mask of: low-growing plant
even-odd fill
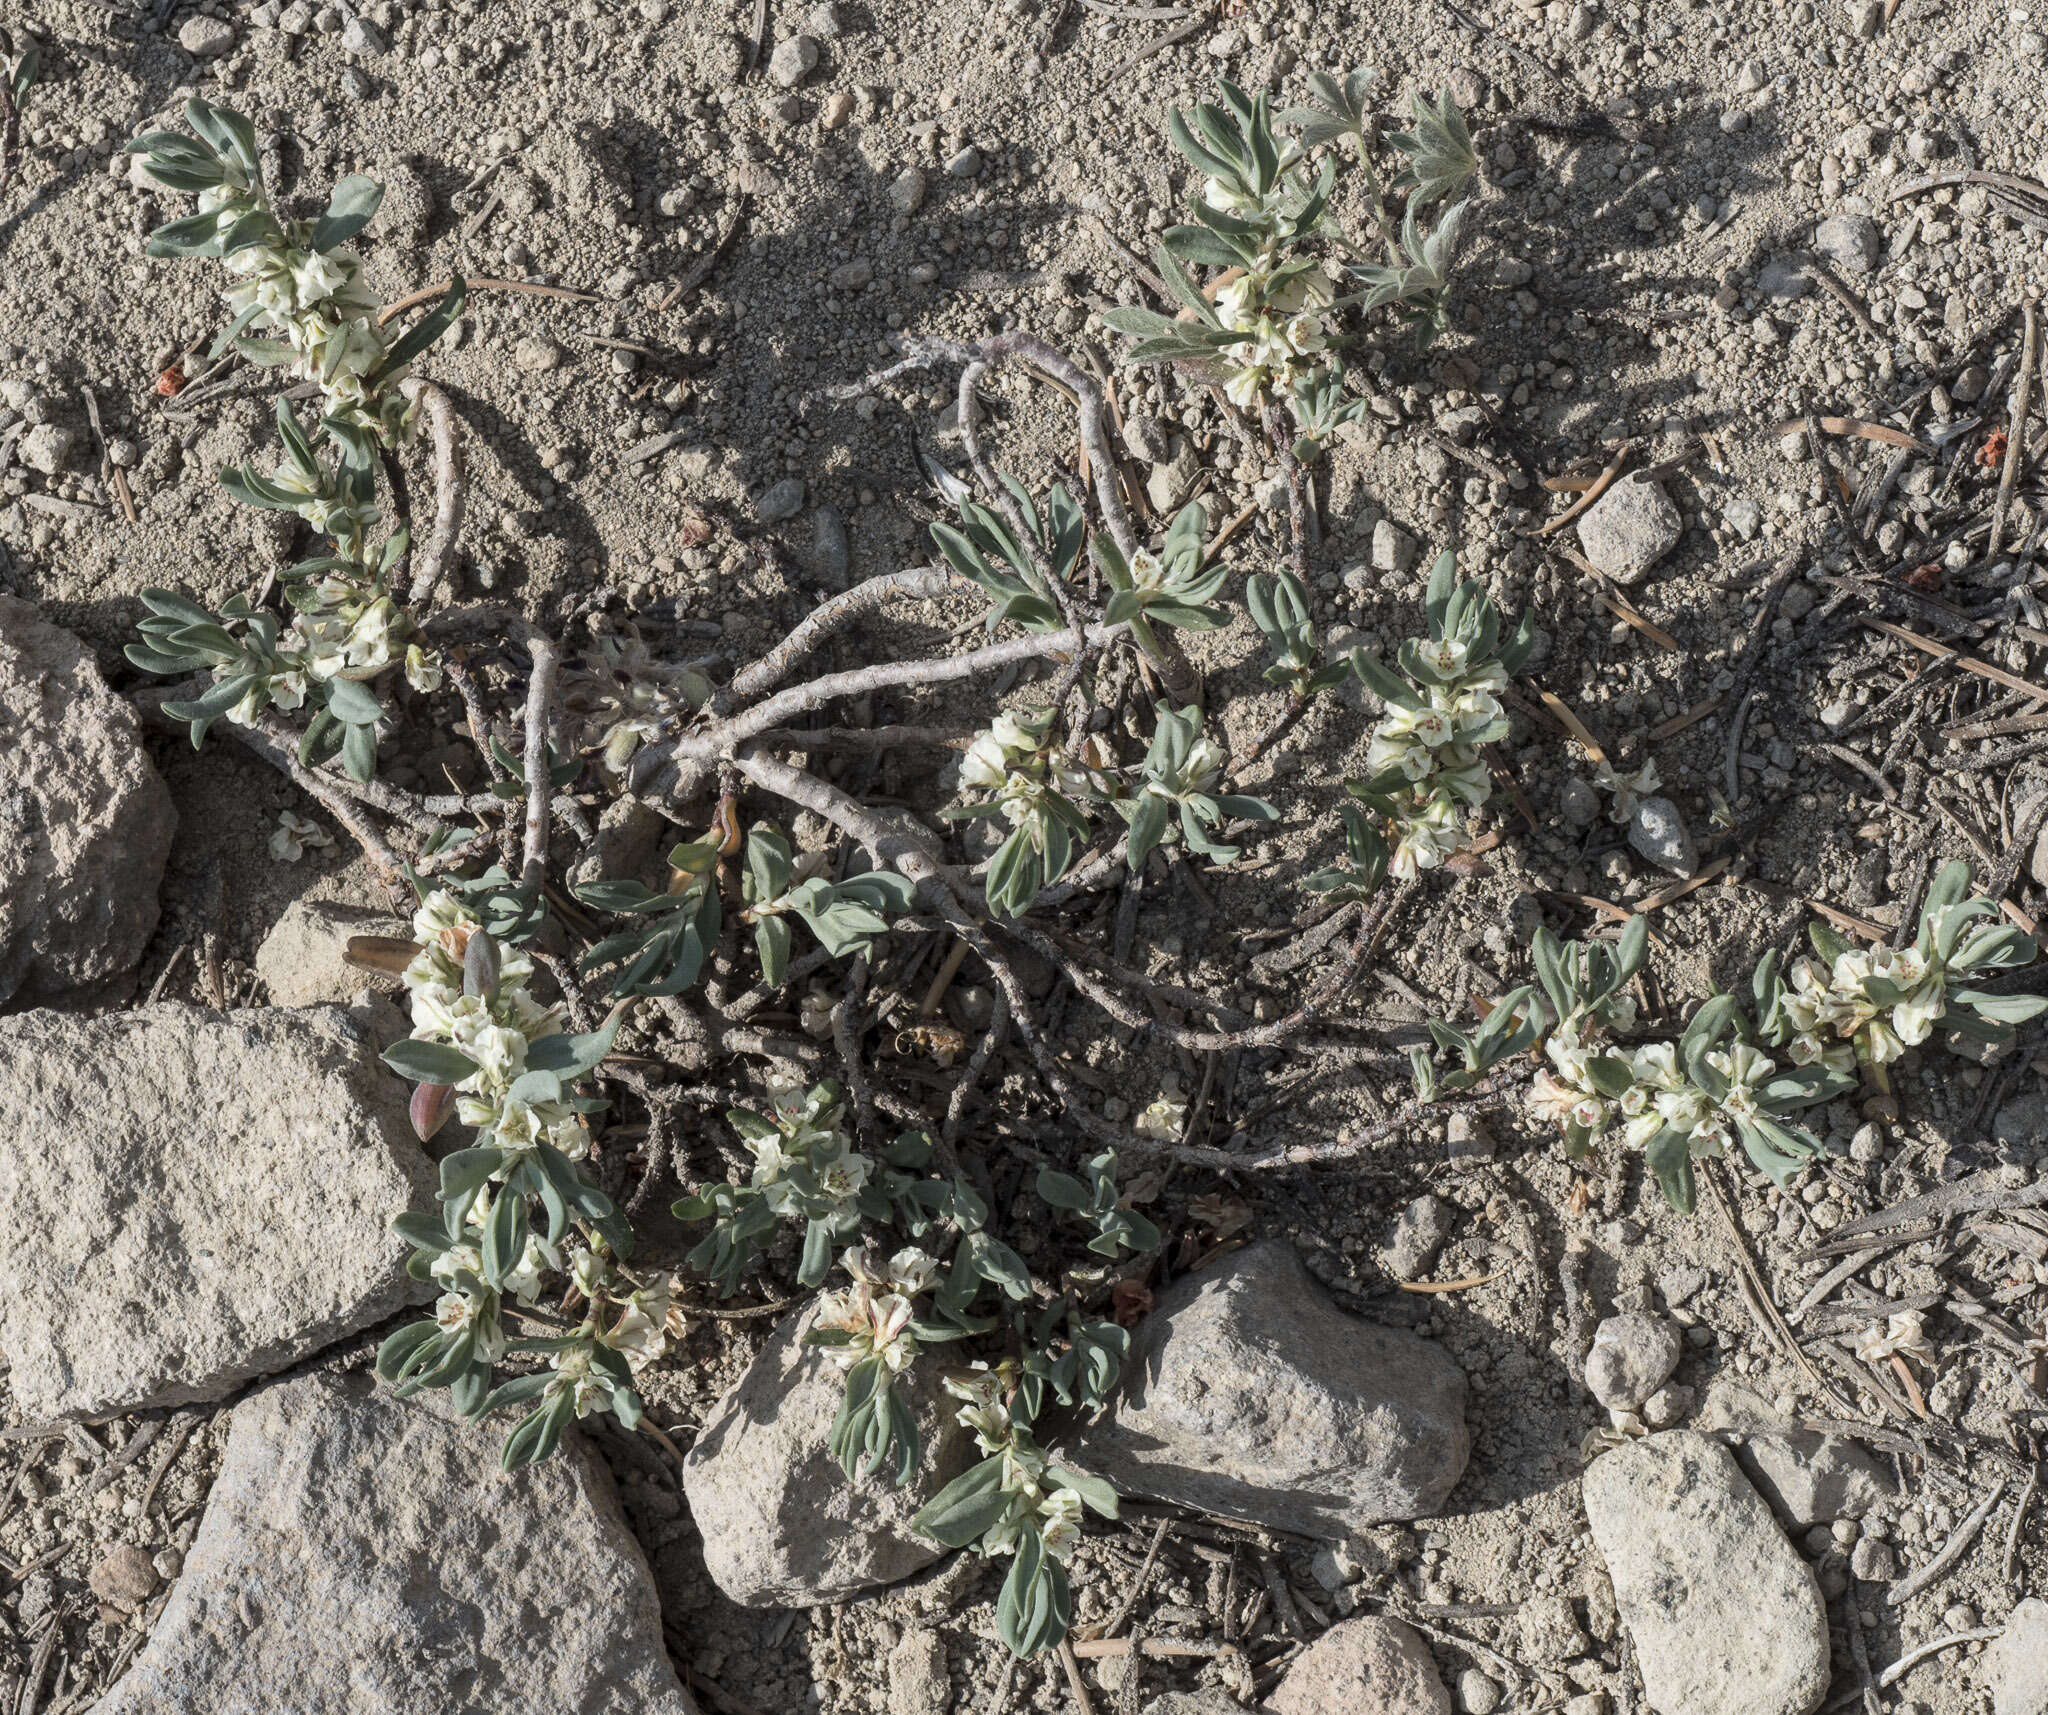
[[[1356,675],[1386,704],[1386,715],[1374,730],[1367,756],[1368,777],[1347,783],[1347,790],[1372,812],[1378,834],[1389,846],[1388,868],[1400,880],[1437,867],[1469,841],[1463,812],[1483,806],[1491,796],[1491,778],[1479,750],[1509,731],[1500,695],[1531,652],[1534,628],[1527,613],[1509,633],[1498,609],[1476,580],[1458,580],[1455,556],[1446,552],[1434,565],[1425,599],[1429,636],[1402,643],[1395,668],[1361,650],[1351,656]]]
[[[1638,1013],[1627,988],[1648,959],[1648,921],[1634,916],[1614,943],[1562,943],[1539,927],[1530,948],[1538,983],[1503,996],[1474,1035],[1431,1020],[1431,1036],[1456,1059],[1446,1071],[1422,1048],[1413,1052],[1417,1093],[1424,1101],[1469,1089],[1539,1045],[1546,1062],[1530,1081],[1526,1101],[1535,1117],[1558,1126],[1569,1158],[1583,1161],[1617,1125],[1627,1146],[1640,1149],[1666,1200],[1688,1214],[1696,1204],[1695,1158],[1725,1156],[1734,1145],[1781,1189],[1824,1145],[1794,1117],[1856,1088],[1858,1068],[1882,1092],[1885,1066],[1943,1026],[1953,1039],[1997,1046],[2010,1040],[2013,1026],[2048,1010],[2048,995],[1995,993],[1973,985],[2033,960],[2033,937],[2009,924],[1976,922],[1998,914],[1993,901],[1970,897],[1971,867],[1960,861],[1944,866],[1931,886],[1910,948],[1853,949],[1822,924],[1808,931],[1825,964],[1801,959],[1787,982],[1774,951],[1760,960],[1743,996],[1718,992],[1697,1008],[1681,1033],[1629,1041]]]

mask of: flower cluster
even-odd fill
[[[542,1141],[574,1162],[589,1154],[589,1123],[557,1090],[550,1100],[524,1081],[532,1043],[562,1033],[563,1008],[538,1002],[527,987],[533,962],[515,949],[495,949],[490,982],[472,979],[467,950],[482,926],[464,902],[448,891],[436,891],[423,900],[412,921],[420,949],[403,974],[413,1023],[412,1040],[451,1046],[471,1063],[473,1070],[453,1084],[458,1119],[477,1130],[480,1145],[505,1151],[508,1161],[490,1176],[500,1182]]]
[[[1335,342],[1328,311],[1336,295],[1325,274],[1318,270],[1295,273],[1275,287],[1257,274],[1246,272],[1219,288],[1215,297],[1216,312],[1223,328],[1236,337],[1218,352],[1226,396],[1243,410],[1258,410],[1262,395],[1290,393],[1326,364]]]
[[[946,811],[950,817],[986,817],[1007,823],[1011,831],[991,860],[984,888],[993,910],[1014,917],[1045,887],[1065,874],[1080,844],[1089,837],[1089,819],[1083,804],[1105,794],[1108,784],[1100,771],[1069,759],[1051,734],[1055,710],[1004,712],[970,744],[959,769],[963,788],[983,795],[980,802]],[[1091,749],[1086,759],[1099,760]]]
[[[1079,1540],[1084,1497],[1061,1478],[1024,1423],[1012,1413],[1012,1399],[1019,1379],[1015,1362],[1006,1359],[993,1370],[981,1361],[941,1379],[947,1393],[964,1402],[955,1419],[972,1433],[982,1454],[1000,1461],[1000,1491],[1010,1502],[981,1537],[982,1553],[992,1556],[1015,1553],[1028,1527],[1036,1531],[1048,1556],[1065,1564]]]
[[[1386,714],[1375,729],[1367,753],[1368,778],[1347,784],[1351,793],[1380,814],[1391,843],[1389,870],[1406,881],[1438,866],[1469,841],[1463,812],[1483,806],[1491,796],[1491,780],[1479,748],[1507,734],[1509,724],[1499,695],[1529,652],[1533,634],[1526,615],[1513,636],[1502,638],[1501,614],[1476,582],[1457,582],[1454,555],[1445,553],[1433,569],[1426,600],[1431,635],[1402,645],[1398,672],[1361,651],[1352,656],[1354,671],[1386,703]]]
[[[1989,899],[1971,896],[1972,873],[1967,862],[1945,864],[1930,886],[1913,941],[1910,946],[1855,948],[1820,923],[1808,930],[1817,958],[1796,960],[1787,979],[1779,975],[1774,957],[1759,967],[1754,988],[1764,1040],[1801,1066],[1822,1066],[1845,1073],[1861,1066],[1880,1091],[1885,1088],[1885,1067],[1941,1029],[1951,1037],[1994,1048],[2010,1041],[2013,1027],[2048,1008],[2048,996],[1996,992],[1978,985],[2031,962],[2037,949],[2030,933],[1996,921],[1999,907]]]
[[[561,685],[562,706],[583,721],[586,736],[579,748],[599,750],[605,768],[615,776],[624,770],[637,748],[671,733],[701,707],[711,695],[711,683],[698,668],[657,660],[633,625],[600,631],[591,650],[562,672]]]
[[[1549,1012],[1525,988],[1503,999],[1496,1011],[1522,1010],[1521,1037],[1542,1038],[1546,1064],[1532,1079],[1527,1100],[1534,1116],[1561,1128],[1568,1156],[1581,1160],[1618,1123],[1628,1146],[1641,1149],[1669,1202],[1686,1212],[1694,1205],[1693,1158],[1722,1156],[1735,1145],[1781,1186],[1821,1144],[1787,1117],[1842,1093],[1851,1080],[1824,1066],[1781,1067],[1765,1050],[1771,1037],[1744,1013],[1733,995],[1717,995],[1698,1010],[1679,1040],[1654,1040],[1630,1047],[1612,1042],[1609,1034],[1633,1027],[1636,1007],[1624,990],[1648,956],[1647,922],[1637,917],[1615,944],[1560,944],[1547,929],[1538,929],[1530,950]]]
[[[911,1327],[916,1296],[931,1289],[937,1275],[937,1262],[921,1249],[906,1246],[884,1261],[868,1245],[847,1249],[840,1261],[854,1283],[849,1288],[821,1293],[815,1327],[843,1337],[830,1342],[834,1361],[845,1371],[870,1358],[880,1358],[885,1379],[901,1374],[918,1356],[918,1340]]]
[[[1829,965],[1803,957],[1793,964],[1780,1015],[1791,1034],[1786,1047],[1797,1064],[1824,1064],[1844,1072],[1853,1069],[1858,1057],[1880,1066],[1897,1060],[1907,1048],[1925,1042],[1948,1008],[1943,975],[1916,949],[1878,947],[1840,952]]]
[[[859,1198],[873,1171],[872,1161],[854,1149],[844,1125],[844,1104],[835,1085],[828,1082],[806,1088],[800,1079],[777,1075],[769,1079],[770,1113],[766,1116],[738,1109],[729,1116],[754,1160],[751,1182],[777,1217],[802,1216],[831,1222],[837,1231],[849,1231],[859,1220]]]

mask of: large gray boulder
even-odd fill
[[[1135,1332],[1122,1388],[1105,1417],[1075,1434],[1067,1450],[1075,1460],[1126,1491],[1310,1536],[1340,1538],[1386,1522],[1427,1516],[1439,1510],[1465,1468],[1470,1450],[1464,1373],[1441,1349],[1411,1333],[1376,1327],[1340,1311],[1310,1279],[1290,1244],[1269,1240],[1175,1282]]]
[[[1372,1715],[1452,1715],[1452,1700],[1441,1680],[1426,1641],[1410,1627],[1392,1618],[1357,1617],[1345,1620],[1323,1633],[1293,1664],[1266,1703],[1273,1715],[1325,1715],[1337,1711],[1370,1711]]]
[[[266,1387],[236,1408],[224,1461],[174,1592],[132,1667],[94,1707],[93,1715],[585,1715],[697,1715],[663,1648],[660,1613],[647,1566],[623,1518],[608,1471],[583,1439],[572,1435],[552,1459],[505,1476],[497,1460],[506,1422],[461,1423],[428,1397],[401,1402],[367,1376],[314,1375]]]
[[[1583,1476],[1582,1491],[1591,1534],[1607,1566],[1622,1621],[1635,1644],[1648,1703],[1661,1715],[1810,1715],[1825,1694],[1831,1671],[1825,1604],[1812,1572],[1791,1546],[1725,1446],[1708,1436],[1678,1430],[1631,1442],[1596,1459]]]
[[[930,1363],[912,1368],[898,1383],[916,1412],[921,1442],[921,1460],[909,1483],[899,1488],[888,1471],[850,1481],[829,1453],[826,1440],[844,1394],[844,1375],[825,1348],[803,1345],[801,1336],[815,1318],[816,1304],[783,1321],[739,1380],[719,1399],[685,1460],[685,1491],[712,1579],[730,1599],[751,1606],[811,1607],[906,1578],[935,1562],[947,1550],[910,1528],[913,1515],[976,1456],[973,1440],[955,1421],[958,1404],[938,1388]]]
[[[130,705],[112,693],[87,650],[73,634],[42,620],[31,604],[0,594],[0,1003],[36,1004],[93,997],[136,967],[159,920],[158,893],[177,819],[170,795],[139,741],[137,719]]]
[[[407,1247],[389,1229],[395,1214],[431,1203],[433,1178],[406,1121],[407,1086],[379,1065],[377,1046],[355,1014],[335,1008],[214,1013],[173,1003],[91,1018],[41,1010],[0,1019],[0,1205],[9,1209],[13,1238],[0,1254],[0,1337],[16,1402],[28,1416],[95,1415],[220,1398],[428,1295],[402,1273]]]

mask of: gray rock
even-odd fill
[[[1425,1641],[1407,1625],[1391,1618],[1359,1617],[1344,1620],[1324,1633],[1295,1661],[1265,1705],[1275,1715],[1320,1715],[1339,1710],[1371,1711],[1373,1715],[1451,1715],[1452,1706]]]
[[[149,1552],[133,1544],[121,1543],[113,1546],[95,1562],[88,1575],[87,1583],[92,1594],[125,1612],[138,1608],[153,1595],[160,1581],[158,1571]]]
[[[430,1710],[436,1715],[697,1715],[664,1650],[660,1611],[645,1561],[625,1522],[604,1461],[576,1434],[547,1462],[506,1475],[498,1468],[504,1421],[461,1424],[427,1399],[399,1402],[368,1377],[318,1374],[266,1387],[236,1408],[225,1456],[179,1582],[133,1666],[94,1708],[94,1715],[403,1715]]]
[[[783,89],[792,89],[801,84],[818,63],[820,52],[818,41],[807,35],[800,34],[779,41],[771,54],[768,70],[769,78]]]
[[[1375,523],[1371,540],[1370,561],[1375,571],[1404,573],[1414,567],[1418,554],[1418,545],[1413,537],[1389,520],[1383,518]]]
[[[1640,1415],[1647,1426],[1653,1430],[1669,1429],[1682,1422],[1692,1408],[1694,1401],[1693,1390],[1685,1386],[1668,1385],[1658,1389],[1645,1399],[1640,1409]]]
[[[1147,495],[1155,512],[1166,516],[1176,512],[1202,474],[1201,458],[1190,442],[1183,437],[1175,436],[1170,443],[1170,458],[1152,465],[1147,475]]]
[[[1756,281],[1757,290],[1766,297],[1781,302],[1794,301],[1812,290],[1812,279],[1805,266],[1795,258],[1773,257],[1759,269]]]
[[[1723,525],[1745,543],[1753,540],[1761,530],[1763,521],[1761,508],[1753,498],[1743,495],[1731,500],[1722,511]]]
[[[1574,776],[1567,778],[1560,795],[1560,812],[1568,825],[1579,828],[1589,827],[1598,820],[1601,810],[1601,802],[1595,787]]]
[[[1425,1194],[1408,1203],[1397,1218],[1387,1243],[1386,1259],[1389,1271],[1398,1279],[1413,1281],[1427,1271],[1450,1236],[1454,1223],[1454,1210],[1439,1198]]]
[[[1658,1316],[1639,1311],[1607,1318],[1597,1326],[1585,1363],[1585,1384],[1599,1402],[1611,1410],[1634,1411],[1662,1387],[1676,1369],[1682,1350],[1677,1326]]]
[[[1677,1430],[1635,1441],[1597,1458],[1583,1475],[1582,1492],[1591,1533],[1611,1577],[1619,1612],[1637,1651],[1647,1702],[1662,1715],[1807,1715],[1819,1705],[1831,1676],[1826,1610],[1812,1572],[1788,1542],[1726,1448],[1707,1436]]]
[[[782,522],[794,517],[802,510],[805,499],[805,485],[801,478],[791,477],[780,480],[769,487],[755,503],[756,515],[762,523]]]
[[[1439,1348],[1409,1333],[1376,1327],[1339,1311],[1311,1280],[1290,1245],[1269,1240],[1176,1281],[1135,1333],[1121,1391],[1107,1416],[1075,1433],[1070,1456],[1130,1492],[1325,1539],[1358,1533],[1376,1524],[1437,1512],[1462,1473],[1470,1451],[1464,1374]]]
[[[2048,1715],[2048,1602],[2032,1597],[2019,1603],[2012,1611],[2002,1635],[1991,1643],[1984,1655],[1984,1678],[1992,1693],[1993,1715]]]
[[[1814,245],[1821,258],[1838,272],[1854,277],[1869,274],[1876,266],[1882,247],[1882,237],[1876,222],[1867,214],[1846,212],[1833,215],[1820,223],[1815,234]]]
[[[1165,462],[1172,457],[1175,439],[1168,425],[1158,417],[1142,414],[1134,414],[1126,417],[1122,433],[1126,448],[1133,457],[1151,463]]]
[[[844,1393],[844,1375],[825,1349],[800,1343],[815,1307],[785,1320],[733,1387],[717,1402],[685,1461],[685,1484],[690,1510],[702,1536],[707,1570],[729,1599],[752,1606],[813,1606],[901,1580],[935,1562],[945,1550],[909,1527],[916,1510],[971,1461],[973,1442],[955,1421],[956,1404],[941,1393],[928,1365],[912,1371],[905,1385],[918,1420],[924,1451],[911,1483],[899,1488],[887,1474],[850,1483],[827,1450],[827,1435]]]
[[[1636,585],[1680,540],[1684,523],[1676,506],[1658,483],[1631,476],[1622,478],[1578,521],[1577,530],[1583,552],[1595,567],[1622,585]]]
[[[177,819],[170,795],[141,746],[134,710],[111,692],[85,646],[73,634],[42,621],[32,605],[0,594],[0,884],[0,1003],[84,998],[136,966],[158,922],[158,893]]]
[[[833,268],[828,275],[828,283],[834,290],[849,291],[861,289],[871,283],[874,273],[872,262],[863,256]]]
[[[181,48],[195,58],[210,59],[221,57],[232,50],[236,41],[235,30],[223,20],[195,14],[185,20],[178,31],[178,41]]]
[[[1850,1556],[1850,1569],[1853,1576],[1866,1582],[1887,1583],[1897,1576],[1898,1568],[1895,1553],[1889,1544],[1874,1537],[1862,1537],[1854,1544]]]
[[[378,981],[374,972],[349,964],[344,956],[347,941],[353,936],[411,937],[411,927],[402,920],[338,902],[301,899],[290,904],[258,948],[254,966],[274,1006],[299,1007],[330,1003],[345,1005]]]
[[[1168,1692],[1147,1702],[1143,1709],[1143,1715],[1248,1715],[1244,1707],[1223,1691],[1213,1687],[1191,1692]]]
[[[1757,1488],[1788,1523],[1799,1529],[1841,1518],[1859,1518],[1881,1505],[1891,1492],[1882,1468],[1867,1451],[1846,1438],[1790,1427],[1779,1431],[1750,1434],[1737,1448],[1737,1456]]]
[[[973,178],[979,175],[983,166],[983,157],[978,148],[967,144],[948,160],[946,167],[948,175],[957,178]]]
[[[844,584],[850,570],[851,554],[850,540],[844,520],[837,508],[830,505],[821,505],[814,515],[813,566],[819,576],[834,585]]]
[[[1887,0],[1850,0],[1845,9],[1845,20],[1852,33],[1864,39],[1873,39],[1881,33]]]
[[[528,373],[543,373],[553,371],[561,365],[564,356],[559,345],[544,336],[530,335],[521,338],[515,344],[512,355],[515,368]]]
[[[1461,1715],[1491,1715],[1500,1705],[1503,1695],[1501,1686],[1486,1674],[1477,1669],[1466,1669],[1459,1676],[1456,1689],[1456,1703]]]
[[[53,422],[46,421],[32,425],[23,435],[17,449],[21,462],[28,467],[46,476],[55,476],[65,468],[76,445],[78,437],[75,431]]]
[[[1569,1599],[1561,1594],[1534,1595],[1522,1605],[1518,1623],[1521,1658],[1540,1665],[1555,1665],[1574,1660],[1586,1653],[1590,1644],[1578,1622]]]
[[[380,58],[389,51],[387,42],[375,26],[367,20],[359,16],[350,19],[342,31],[341,44],[345,52],[361,58]]]
[[[927,181],[923,172],[915,167],[908,167],[891,182],[888,193],[891,206],[902,215],[915,215],[921,208],[927,195]]]
[[[0,1197],[18,1225],[0,1263],[0,1342],[19,1409],[35,1418],[120,1412],[219,1398],[247,1380],[275,1372],[428,1294],[402,1272],[408,1247],[389,1230],[396,1213],[431,1203],[434,1175],[411,1136],[405,1083],[382,1067],[363,1022],[341,1009],[255,1009],[221,1015],[170,1003],[92,1018],[38,1010],[0,1020]]]
[[[844,23],[835,0],[823,0],[808,11],[806,18],[806,32],[821,40],[833,39],[840,35],[844,28]]]
[[[1697,869],[1697,851],[1691,835],[1676,805],[1664,796],[1653,796],[1639,801],[1631,817],[1628,829],[1629,844],[1644,858],[1668,872],[1681,877],[1690,877]]]
[[[1790,1527],[1802,1529],[1844,1518],[1861,1518],[1888,1498],[1892,1489],[1881,1465],[1857,1443],[1846,1438],[1800,1428],[1749,1390],[1723,1381],[1710,1389],[1699,1427],[1729,1439],[1745,1474]]]
[[[914,1627],[906,1631],[888,1657],[888,1715],[943,1715],[953,1704],[944,1639],[931,1630]]]

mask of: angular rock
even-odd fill
[[[1583,551],[1595,567],[1623,585],[1637,584],[1680,539],[1684,523],[1677,507],[1656,482],[1624,476],[1578,521],[1577,530]]]
[[[1360,1616],[1341,1622],[1322,1635],[1290,1668],[1266,1704],[1273,1715],[1322,1715],[1331,1711],[1371,1711],[1373,1715],[1452,1715],[1452,1704],[1424,1639],[1399,1620]]]
[[[1869,274],[1876,265],[1882,246],[1882,237],[1876,222],[1867,214],[1848,212],[1834,215],[1821,222],[1815,233],[1815,249],[1836,271],[1855,277]]]
[[[1640,855],[1660,868],[1680,877],[1689,877],[1698,869],[1697,848],[1681,813],[1673,801],[1662,796],[1640,799],[1632,813],[1627,832],[1629,843]]]
[[[177,820],[170,795],[142,747],[132,707],[112,693],[84,645],[69,632],[42,620],[29,603],[0,594],[0,871],[0,1002],[39,1003],[86,996],[137,965],[158,921],[158,892]]]
[[[428,1294],[402,1272],[408,1248],[389,1228],[396,1213],[430,1203],[435,1178],[410,1133],[406,1085],[383,1068],[363,1022],[341,1009],[255,1009],[222,1015],[167,1002],[91,1019],[40,1010],[0,1020],[0,1195],[16,1226],[0,1263],[0,1338],[16,1403],[31,1418],[119,1412],[219,1398],[246,1380],[273,1373]]]
[[[1749,1390],[1723,1382],[1710,1391],[1700,1425],[1731,1441],[1737,1460],[1754,1485],[1789,1527],[1803,1529],[1847,1517],[1860,1518],[1889,1499],[1893,1487],[1883,1467],[1861,1446],[1847,1438],[1798,1427]]]
[[[160,1576],[149,1552],[133,1544],[123,1543],[114,1546],[95,1563],[88,1575],[88,1587],[94,1595],[125,1612],[140,1606],[156,1591]]]
[[[844,1375],[825,1349],[800,1343],[815,1306],[784,1321],[740,1378],[715,1405],[685,1460],[685,1490],[712,1579],[731,1600],[752,1606],[810,1607],[904,1579],[941,1558],[943,1546],[911,1529],[910,1521],[926,1501],[972,1461],[973,1441],[955,1422],[957,1403],[941,1393],[928,1365],[912,1371],[903,1385],[917,1415],[922,1446],[921,1462],[910,1483],[899,1488],[888,1472],[850,1482],[827,1450],[827,1435],[844,1393]]]
[[[1578,1622],[1569,1598],[1554,1594],[1533,1596],[1522,1605],[1518,1626],[1521,1656],[1525,1661],[1547,1665],[1562,1664],[1584,1655],[1590,1644]]]
[[[1424,1195],[1413,1200],[1404,1207],[1395,1222],[1387,1243],[1387,1267],[1398,1279],[1414,1281],[1427,1271],[1450,1236],[1455,1220],[1455,1210],[1436,1196]]]
[[[1736,1450],[1738,1461],[1764,1497],[1790,1526],[1800,1528],[1829,1523],[1839,1518],[1859,1518],[1883,1504],[1892,1491],[1883,1469],[1867,1451],[1845,1438],[1807,1430],[1791,1429],[1750,1435]]]
[[[916,214],[924,203],[927,192],[927,180],[923,172],[914,166],[905,168],[890,184],[888,194],[891,205],[901,214],[906,216]]]
[[[755,503],[757,517],[764,523],[781,522],[794,517],[804,506],[805,486],[801,478],[790,477],[780,480],[767,489]]]
[[[410,925],[401,920],[344,903],[301,899],[290,904],[259,945],[254,964],[274,1006],[299,1007],[329,1003],[345,1005],[379,981],[374,972],[349,964],[344,956],[347,941],[355,936],[411,937]],[[381,986],[393,986],[393,980],[386,978]]]
[[[781,88],[790,89],[800,84],[817,65],[820,54],[819,43],[809,36],[800,34],[779,41],[771,54],[768,70],[770,79]]]
[[[1315,1537],[1339,1538],[1385,1522],[1429,1516],[1440,1508],[1464,1469],[1470,1451],[1464,1372],[1437,1347],[1410,1333],[1377,1327],[1338,1310],[1312,1281],[1290,1245],[1273,1240],[1248,1248],[1173,1284],[1135,1332],[1119,1395],[1107,1416],[1075,1433],[1068,1450],[1073,1458],[1127,1491]]]
[[[1677,1327],[1661,1317],[1641,1312],[1632,1312],[1606,1319],[1597,1327],[1585,1363],[1585,1383],[1596,1399],[1611,1410],[1634,1411],[1658,1391],[1675,1370],[1682,1351]]]
[[[236,1408],[223,1464],[177,1587],[135,1663],[94,1708],[94,1715],[405,1715],[432,1710],[435,1715],[698,1715],[664,1651],[655,1589],[601,1459],[574,1434],[552,1460],[505,1476],[498,1467],[503,1421],[462,1424],[425,1399],[399,1402],[367,1376],[316,1375],[268,1386]]]
[[[1677,1431],[1637,1440],[1595,1459],[1581,1485],[1591,1533],[1611,1577],[1619,1612],[1637,1651],[1648,1704],[1663,1715],[1807,1715],[1819,1705],[1831,1676],[1826,1610],[1812,1572],[1791,1546],[1725,1446],[1701,1434]]]
[[[2002,1635],[1991,1643],[1984,1656],[1984,1680],[1992,1692],[1993,1715],[2048,1715],[2048,1602],[2034,1597],[2020,1602],[2012,1611]]]

